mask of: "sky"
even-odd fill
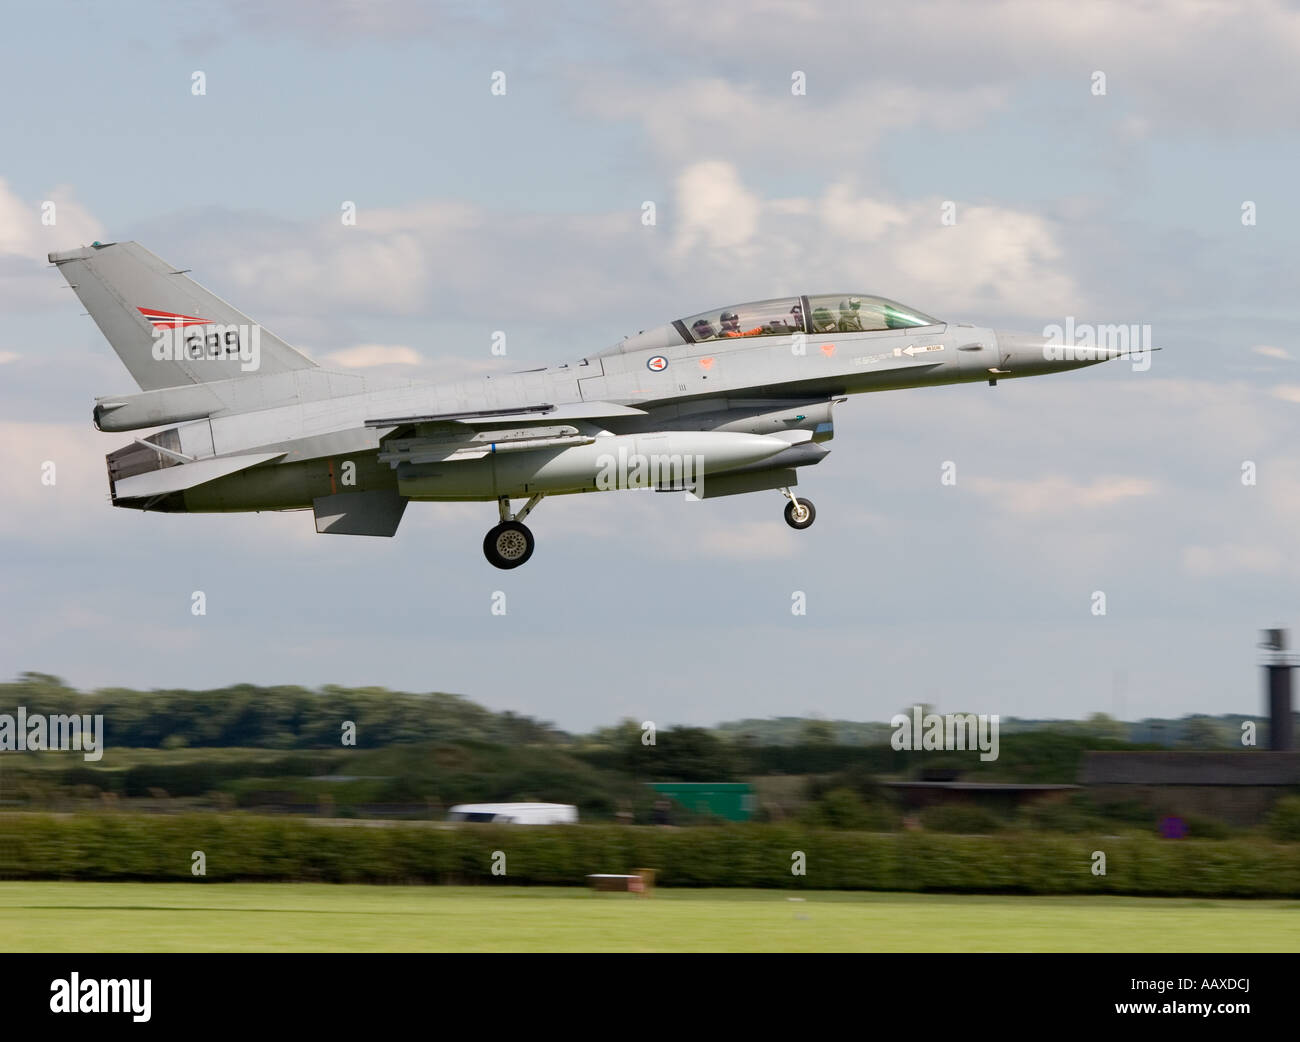
[[[654,0],[587,4],[352,2],[90,4],[57,2],[9,6],[0,68],[0,461],[8,478],[0,524],[0,675],[48,671],[81,688],[333,683],[447,691],[582,731],[626,717],[667,726],[786,714],[880,721],[911,704],[1033,718],[1259,712],[1258,629],[1300,626],[1300,314],[1300,106],[1300,9],[1285,3],[839,3]],[[546,499],[528,519],[539,546],[527,567],[500,573],[480,553],[493,504],[412,504],[394,540],[316,536],[310,513],[165,516],[111,508],[102,457],[130,440],[92,428],[93,397],[134,390],[130,377],[44,255],[95,241],[137,240],[324,365],[441,380],[480,376],[578,358],[682,315],[791,292],[882,294],[945,320],[1027,331],[1074,322],[1149,326],[1156,353],[1145,371],[1123,361],[1039,378],[861,395],[838,407],[831,456],[799,477],[818,519],[806,532],[787,528],[778,491],[698,502],[632,492]],[[495,330],[507,332],[507,357],[491,354]]]

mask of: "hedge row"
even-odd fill
[[[680,829],[616,826],[530,827],[330,824],[244,815],[145,816],[112,814],[65,816],[11,814],[0,818],[0,879],[192,880],[192,854],[204,852],[207,881],[318,881],[344,883],[492,883],[578,885],[588,873],[655,867],[661,885],[1009,893],[1114,893],[1164,895],[1300,897],[1300,846],[1251,838],[1225,841],[1164,840],[1148,835],[1091,838],[1018,832],[991,837],[910,832],[881,834],[762,825]],[[492,875],[494,851],[505,853],[506,877]],[[1106,875],[1093,874],[1093,851],[1106,854]],[[795,851],[805,854],[806,875],[792,873]]]

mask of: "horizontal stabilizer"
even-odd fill
[[[284,452],[269,452],[208,459],[163,468],[120,479],[113,483],[113,500],[150,498],[186,490],[283,456]]]

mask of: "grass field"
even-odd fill
[[[177,884],[0,882],[0,950],[32,952],[201,951],[935,951],[1293,952],[1300,949],[1300,902],[1101,897],[1006,897],[809,891],[792,901],[788,892],[763,890],[659,890],[651,899],[571,888],[334,886],[319,884]]]

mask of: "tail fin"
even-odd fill
[[[256,373],[275,373],[315,366],[312,361],[135,242],[105,244],[49,254],[48,260],[58,267],[142,390],[185,386]]]

